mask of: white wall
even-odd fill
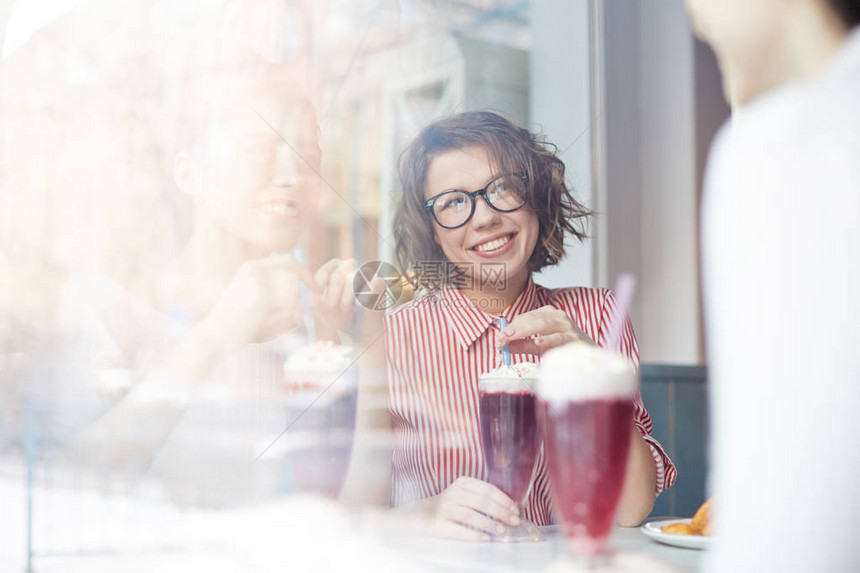
[[[668,2],[664,0],[649,9],[640,9],[640,100],[643,111],[640,138],[642,177],[642,235],[643,279],[641,285],[642,353],[649,361],[696,364],[701,361],[698,273],[698,197],[696,176],[694,98],[693,40],[681,0]]]
[[[548,140],[558,146],[567,168],[567,178],[578,200],[592,206],[592,138],[589,0],[570,0],[563,2],[552,0],[533,0],[531,5],[532,35],[530,94],[530,127],[545,134]],[[536,279],[541,285],[549,287],[574,286],[592,286],[594,282],[594,243],[590,240],[584,244],[568,243],[567,258],[560,264],[539,274]]]
[[[632,313],[643,361],[679,364],[702,364],[702,332],[698,276],[698,189],[694,43],[682,0],[663,0],[644,4],[634,0],[603,1],[604,90],[605,116],[601,123],[602,177],[597,191],[607,213],[599,230],[604,248],[599,255],[598,281],[609,284],[619,272],[632,272],[638,277],[638,296]]]

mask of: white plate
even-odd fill
[[[693,535],[685,535],[665,533],[661,531],[661,527],[671,524],[678,523],[690,523],[692,519],[672,519],[666,520],[655,521],[643,524],[640,528],[642,533],[658,542],[677,547],[696,549],[705,549],[709,547],[713,541],[713,537],[709,536]]]

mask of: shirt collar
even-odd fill
[[[448,324],[452,328],[460,343],[465,348],[469,348],[484,332],[488,330],[497,318],[485,312],[472,302],[457,288],[445,283],[440,289],[441,305],[442,312]],[[504,310],[500,315],[510,322],[516,316],[535,309],[538,305],[537,287],[530,277],[526,287],[509,307]]]

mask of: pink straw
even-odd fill
[[[631,307],[635,291],[636,281],[632,274],[625,273],[618,276],[615,287],[616,303],[607,342],[606,348],[617,351],[625,321]]]

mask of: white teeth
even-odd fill
[[[277,203],[268,203],[263,206],[263,209],[268,212],[284,216],[296,216],[298,212],[296,208],[290,205],[283,204]]]
[[[497,249],[503,246],[508,243],[512,239],[511,235],[510,235],[485,243],[479,245],[475,247],[475,250],[483,252],[492,251]]]

